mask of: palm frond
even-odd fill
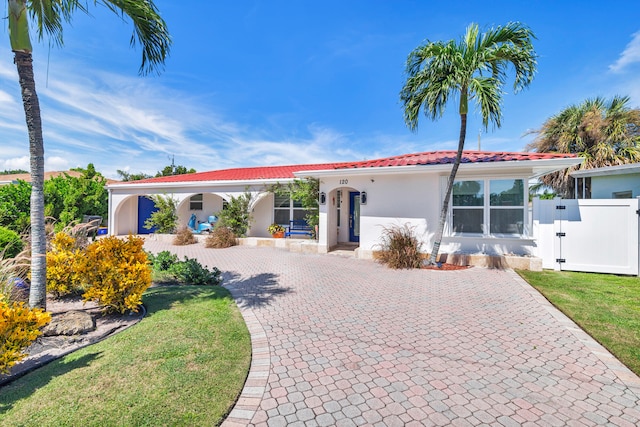
[[[501,108],[502,93],[498,84],[492,76],[485,78],[475,78],[471,80],[469,88],[472,98],[476,100],[480,107],[484,127],[488,129],[489,119],[498,129],[501,125]]]
[[[460,96],[459,114],[467,114],[467,96],[477,101],[485,127],[491,122],[497,127],[501,127],[501,117],[500,106],[503,92],[502,87],[506,82],[509,65],[512,65],[516,73],[514,87],[517,91],[529,85],[533,79],[536,68],[536,57],[531,41],[533,34],[529,28],[519,23],[510,23],[503,27],[497,27],[481,33],[477,24],[471,23],[460,41],[433,42],[427,41],[409,54],[405,67],[406,81],[400,93],[400,98],[403,104],[405,122],[411,131],[416,131],[420,110],[433,121],[442,115],[452,93]]]
[[[132,21],[134,27],[134,31],[131,38],[131,45],[134,46],[138,43],[142,46],[142,62],[139,70],[140,74],[147,74],[153,71],[159,71],[169,54],[171,41],[167,26],[152,0],[94,0],[95,4],[100,3],[104,5],[113,12],[120,15],[129,17]]]
[[[31,20],[35,22],[36,33],[39,40],[43,39],[45,35],[51,38],[54,43],[59,46],[63,45],[63,22],[70,22],[73,15],[77,10],[88,13],[86,7],[78,0],[31,0],[28,5],[28,9]]]
[[[553,152],[574,153],[585,159],[579,169],[584,169],[640,162],[640,109],[628,107],[631,98],[624,96],[616,96],[609,100],[602,97],[589,98],[578,104],[569,106],[545,122],[532,143],[526,147],[539,152]],[[543,181],[552,184],[557,192],[569,195],[574,181],[566,174],[556,174],[552,176],[543,177]]]

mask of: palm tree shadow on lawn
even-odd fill
[[[281,287],[278,281],[278,276],[272,273],[263,273],[254,275],[248,278],[243,279],[240,274],[233,272],[226,272],[222,274],[224,279],[223,285],[230,291],[238,306],[250,308],[257,308],[270,305],[276,298],[292,291],[290,287]]]
[[[64,375],[74,370],[89,366],[93,362],[99,358],[102,352],[93,352],[72,360],[65,358],[55,360],[33,371],[16,381],[0,387],[0,413],[4,413],[12,408],[15,403],[32,395],[37,390],[47,385],[53,379]]]

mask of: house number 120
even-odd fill
[[[340,179],[339,182],[340,185],[347,185],[348,183],[348,179]]]

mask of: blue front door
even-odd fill
[[[156,227],[149,229],[145,228],[144,225],[145,221],[150,217],[152,213],[158,210],[153,200],[150,199],[145,196],[138,196],[138,234],[148,234],[156,232]]]
[[[360,192],[350,192],[349,195],[350,199],[349,216],[349,242],[359,242],[360,238]]]

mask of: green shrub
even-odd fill
[[[17,256],[23,249],[24,245],[22,240],[18,233],[5,227],[0,226],[0,254],[2,254],[4,258],[13,258]]]
[[[182,283],[192,285],[219,285],[222,283],[221,272],[215,266],[211,271],[201,265],[196,259],[192,259],[185,257],[184,261],[173,264],[169,271],[175,275],[176,279]]]
[[[230,228],[222,226],[217,226],[212,232],[205,240],[205,247],[210,248],[226,248],[237,245],[237,240],[236,236]]]
[[[403,226],[398,226],[384,227],[381,239],[382,243],[379,246],[380,250],[375,252],[374,257],[377,261],[387,265],[391,268],[397,269],[420,268],[423,264],[423,258],[420,251],[421,245],[415,233],[415,228],[406,224]]]
[[[198,241],[194,235],[191,230],[186,227],[181,227],[178,231],[176,235],[173,240],[173,245],[185,245],[194,244],[198,242]]]
[[[108,192],[105,186],[107,181],[100,173],[96,171],[94,165],[90,163],[86,168],[74,168],[73,171],[80,172],[80,176],[72,176],[66,173],[62,175],[48,179],[44,182],[45,214],[56,219],[56,231],[62,231],[67,225],[82,221],[83,215],[95,215],[106,218],[108,211]]]
[[[177,282],[188,285],[220,285],[222,281],[220,270],[214,267],[211,271],[201,265],[196,259],[191,259],[185,256],[184,261],[180,261],[176,255],[168,251],[161,251],[157,255],[149,254],[148,256],[154,272],[165,274],[154,274],[155,278],[160,277],[162,282],[171,282],[172,278]]]
[[[170,196],[155,195],[153,196],[146,196],[156,204],[157,211],[151,213],[150,217],[145,220],[144,224],[144,228],[149,229],[156,227],[158,233],[169,234],[175,231],[178,218],[176,211],[177,207],[177,200]]]
[[[174,264],[180,262],[177,255],[165,250],[160,252],[156,256],[148,252],[148,259],[151,264],[153,269],[157,271],[169,271]]]
[[[30,223],[30,204],[31,184],[27,182],[19,180],[17,183],[0,186],[0,225],[4,226],[19,233],[24,232],[28,227]]]
[[[245,237],[248,230],[253,219],[251,212],[251,206],[254,199],[253,195],[248,191],[246,191],[238,197],[231,196],[227,204],[226,208],[217,214],[219,220],[218,225],[230,228],[236,236]]]

